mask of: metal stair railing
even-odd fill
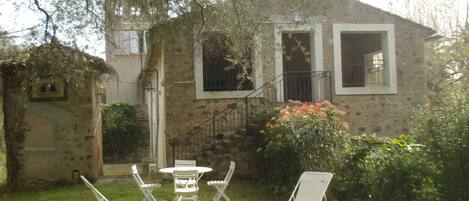
[[[332,100],[332,90],[331,73],[328,71],[310,71],[304,72],[296,71],[294,72],[287,72],[274,78],[242,98],[238,99],[228,106],[222,111],[203,121],[180,137],[171,139],[170,143],[173,163],[175,159],[194,159],[203,152],[214,148],[227,137],[242,132],[248,132],[250,118],[260,111],[273,108],[282,105],[288,100],[292,99],[307,102],[311,102],[316,101],[314,97],[320,96],[324,99]]]

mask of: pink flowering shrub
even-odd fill
[[[273,179],[272,183],[275,185],[277,191],[286,191],[295,182],[302,171],[333,171],[334,165],[339,158],[346,143],[347,136],[345,131],[348,125],[339,118],[346,114],[327,101],[322,101],[312,104],[303,103],[298,101],[290,101],[287,105],[269,114],[275,114],[266,123],[263,130],[261,130],[263,143],[259,151],[263,155],[269,177]]]

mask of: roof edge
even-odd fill
[[[425,30],[428,37],[429,36],[436,34],[436,32],[434,29],[420,23],[416,22],[412,20],[399,15],[385,10],[371,5],[367,3],[363,2],[359,0],[355,0],[356,2],[368,7],[372,8],[379,11],[387,14],[397,18],[401,20],[405,21],[414,25],[421,29]]]

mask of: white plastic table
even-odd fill
[[[159,170],[159,172],[164,173],[171,174],[175,171],[192,171],[196,170],[199,174],[201,174],[213,171],[213,169],[208,167],[201,167],[198,166],[194,167],[173,167],[163,168]]]
[[[200,176],[199,176],[198,180],[202,177],[204,173],[210,172],[214,170],[213,169],[208,167],[202,167],[196,166],[194,167],[175,167],[163,168],[159,170],[159,172],[169,174],[173,174],[174,171],[197,171]]]

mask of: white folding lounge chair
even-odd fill
[[[161,185],[159,184],[145,184],[141,178],[138,172],[137,167],[138,166],[134,165],[132,167],[132,175],[137,184],[138,187],[143,194],[144,196],[144,201],[156,201],[156,200],[152,194],[153,191],[157,188],[161,187]]]
[[[290,201],[321,201],[325,197],[325,193],[330,182],[333,176],[331,173],[323,172],[304,172],[301,176],[289,200]]]
[[[177,167],[195,167],[196,165],[196,160],[175,160],[175,162],[174,166]]]
[[[85,177],[81,175],[80,177],[89,189],[91,189],[91,190],[98,201],[108,201],[108,199],[101,194]]]
[[[176,196],[174,200],[178,201],[185,200],[190,200],[197,201],[198,199],[197,195],[199,190],[198,184],[197,182],[198,176],[198,172],[195,170],[175,170],[174,172],[173,170],[174,185],[174,189]]]
[[[217,192],[213,198],[212,200],[214,201],[218,201],[223,197],[226,201],[230,201],[229,197],[224,193],[225,190],[229,184],[235,169],[235,162],[232,161],[231,160],[229,169],[226,175],[224,180],[220,181],[209,181],[206,183],[210,186],[214,186],[216,188]]]

